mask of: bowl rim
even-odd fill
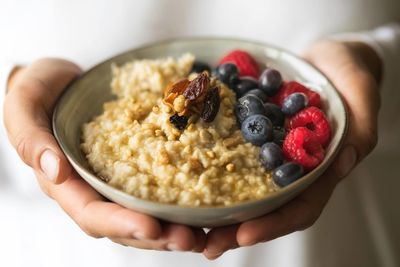
[[[335,159],[343,144],[348,131],[349,126],[348,109],[341,95],[329,78],[313,65],[296,54],[285,49],[268,43],[250,39],[230,37],[200,36],[187,36],[185,37],[169,38],[144,44],[114,55],[92,66],[69,84],[65,89],[59,98],[54,109],[52,119],[52,127],[54,135],[61,149],[73,167],[84,173],[87,177],[80,177],[85,180],[88,179],[97,186],[106,187],[108,191],[117,196],[125,199],[129,199],[129,201],[148,205],[156,206],[161,209],[178,210],[183,211],[188,210],[209,211],[207,210],[219,211],[223,210],[227,212],[240,208],[244,208],[265,202],[270,199],[279,199],[281,195],[286,195],[292,191],[307,179],[311,182],[304,188],[306,189],[320,177],[325,172]],[[58,116],[62,103],[66,101],[66,97],[72,86],[85,76],[94,71],[99,67],[114,61],[115,59],[139,50],[148,49],[153,47],[171,44],[177,42],[198,42],[200,41],[222,41],[245,43],[270,49],[284,53],[306,65],[316,73],[323,77],[332,89],[344,111],[343,131],[340,135],[340,138],[336,146],[332,148],[331,157],[324,159],[317,167],[294,182],[274,192],[268,194],[260,199],[250,200],[226,206],[190,206],[166,203],[159,202],[138,198],[110,185],[94,174],[80,163],[72,156],[73,154],[63,141],[57,129],[56,125]],[[99,194],[104,195],[95,189]]]

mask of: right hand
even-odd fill
[[[106,200],[88,184],[74,171],[61,150],[52,134],[51,121],[54,106],[58,98],[66,86],[81,73],[81,69],[71,62],[59,59],[42,59],[25,68],[20,68],[11,79],[5,101],[4,114],[4,120],[9,138],[22,160],[34,169],[38,181],[42,189],[49,197],[53,198],[78,225],[84,232],[93,237],[106,237],[120,244],[146,249],[162,250],[203,251],[205,243],[205,234],[202,229],[191,228],[183,225],[164,223],[150,216],[133,211]]]

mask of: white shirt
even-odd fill
[[[381,116],[383,141],[372,155],[343,183],[338,187],[321,217],[314,226],[303,232],[298,232],[268,243],[228,252],[215,262],[206,261],[203,256],[190,253],[177,253],[146,251],[122,247],[105,239],[97,240],[87,237],[57,205],[41,193],[29,169],[25,167],[5,140],[5,130],[1,128],[0,153],[0,266],[222,266],[400,266],[400,259],[396,252],[400,251],[400,213],[396,203],[400,181],[396,176],[400,151],[398,139],[400,135],[398,110],[400,93],[396,92],[400,82],[395,76],[400,66],[399,37],[393,38],[393,30],[385,38],[381,38],[385,30],[370,33],[385,61],[385,76],[383,110]],[[0,67],[8,62],[17,63],[27,63],[44,56],[62,57],[73,61],[85,68],[111,56],[145,43],[182,36],[231,36],[267,42],[300,53],[315,39],[338,33],[367,31],[390,22],[400,21],[400,2],[396,0],[335,0],[279,0],[246,0],[141,0],[95,0],[82,1],[76,0],[1,0],[0,5]]]

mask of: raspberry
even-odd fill
[[[245,51],[241,50],[233,50],[222,58],[219,62],[220,65],[229,62],[235,64],[239,70],[240,74],[241,77],[245,76],[249,76],[253,77],[256,79],[260,78],[259,77],[259,73],[260,73],[259,67],[256,61],[250,54]]]
[[[310,171],[319,165],[322,161],[324,159],[325,153],[323,148],[316,137],[313,132],[308,129],[304,127],[299,127],[290,131],[286,137],[283,144],[283,153],[286,159],[290,161],[294,161],[303,166],[306,171]]]
[[[307,96],[308,100],[308,106],[313,106],[320,107],[321,102],[319,94],[307,88],[301,84],[297,82],[293,81],[289,82],[287,82],[283,84],[283,85],[276,95],[270,98],[270,101],[280,106],[282,106],[283,102],[285,98],[293,93],[303,93]]]
[[[294,129],[298,127],[305,127],[312,131],[315,135],[320,144],[324,147],[328,144],[331,134],[331,130],[330,125],[324,113],[319,109],[315,107],[309,107],[302,110],[288,120],[287,129],[289,130]]]

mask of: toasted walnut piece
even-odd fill
[[[212,151],[207,151],[206,154],[208,157],[212,159],[215,158],[215,153]]]
[[[195,170],[201,170],[203,167],[201,163],[198,159],[194,158],[189,158],[189,160],[188,161],[191,166],[192,169]]]
[[[163,150],[161,150],[157,158],[157,163],[160,164],[165,165],[170,163],[170,159],[168,153],[164,148]]]
[[[185,100],[186,100],[184,96],[182,95],[177,96],[174,100],[173,105],[174,110],[178,113],[180,113],[184,111],[185,109]]]
[[[232,163],[228,163],[226,166],[226,170],[230,172],[233,172],[235,169],[235,165]]]
[[[153,107],[152,110],[155,114],[159,114],[160,110],[159,105],[158,107],[157,105]]]
[[[164,134],[164,132],[160,129],[156,129],[155,131],[155,135],[158,136],[163,136]]]

